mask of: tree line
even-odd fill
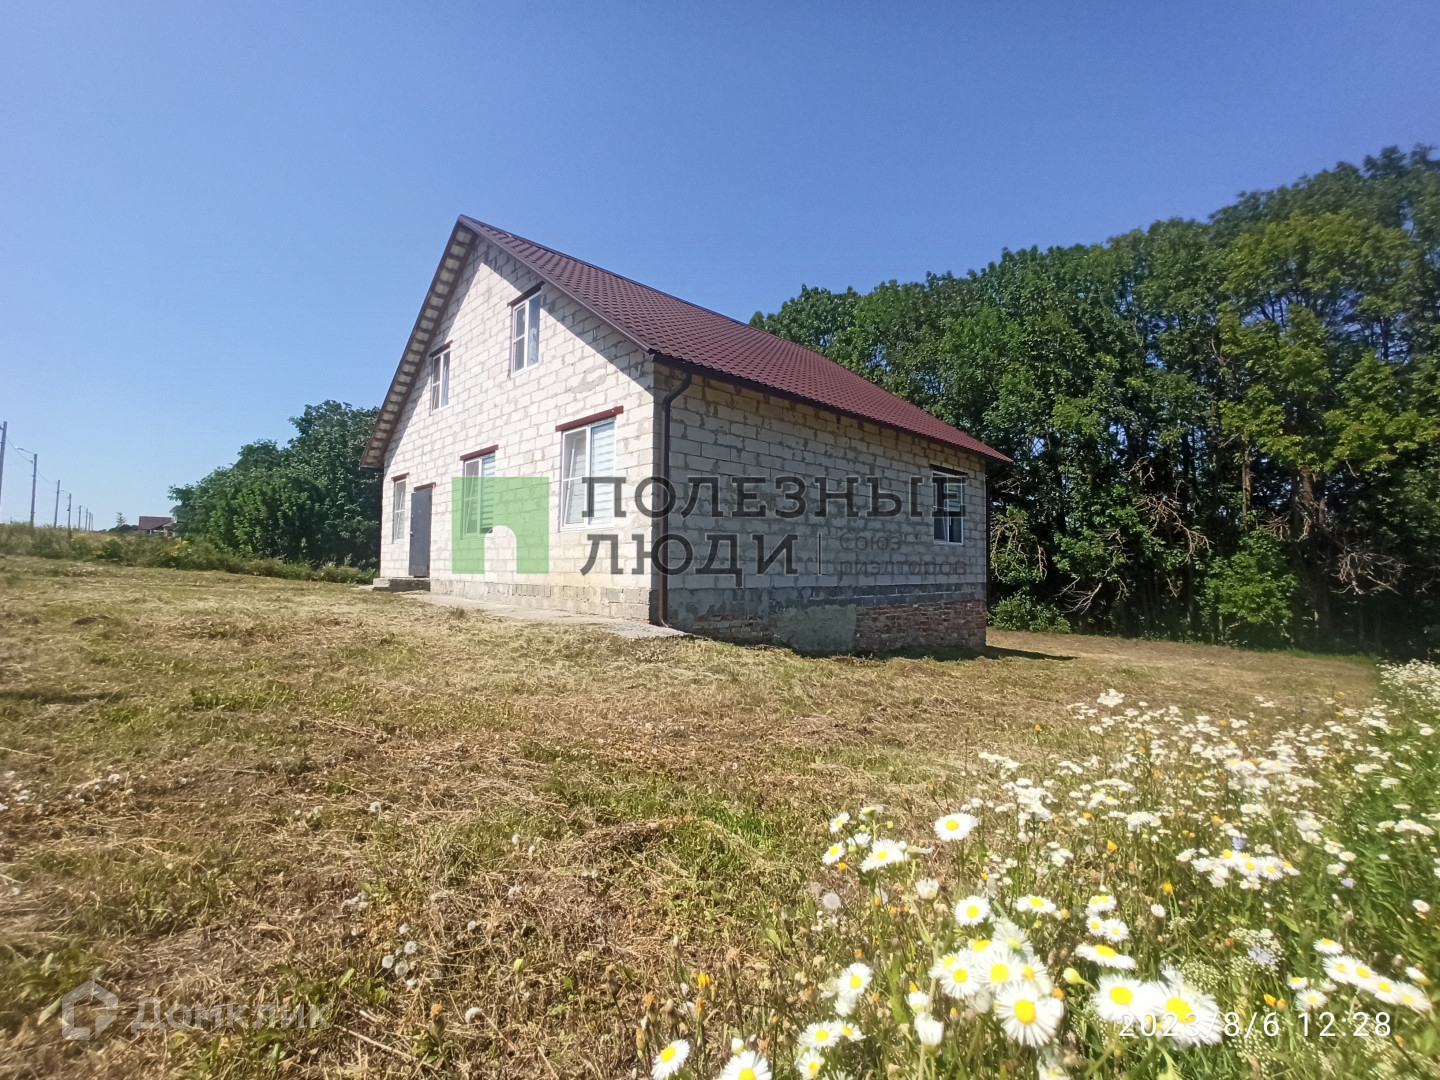
[[[751,324],[816,349],[1014,458],[993,480],[992,542],[996,622],[1015,627],[1060,627],[1243,643],[1419,652],[1440,647],[1440,162],[1419,146],[1408,154],[1394,148],[1276,189],[1245,193],[1203,222],[1171,218],[1094,245],[1009,251],[980,271],[879,285],[867,293],[806,287],[772,314],[756,313]]]
[[[360,468],[360,458],[379,410],[329,400],[305,407],[301,416],[290,419],[297,432],[283,447],[268,439],[242,446],[235,464],[215,469],[196,483],[170,488],[178,532],[186,539],[204,539],[223,551],[247,558],[277,558],[286,562],[373,568],[378,565],[381,500],[380,473]]]

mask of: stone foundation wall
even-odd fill
[[[737,643],[766,643],[786,645],[806,653],[885,652],[915,647],[956,648],[979,652],[985,647],[986,612],[983,600],[970,598],[914,603],[889,603],[866,605],[829,604],[802,609],[782,609],[763,613],[741,612],[699,615],[685,628],[696,634]]]
[[[439,595],[447,595],[525,608],[561,610],[645,622],[651,618],[651,591],[647,588],[620,588],[539,583],[517,583],[485,580],[477,576],[445,576],[430,578],[429,591]]]

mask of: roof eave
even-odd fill
[[[967,434],[968,442],[939,438],[896,423],[886,421],[815,398],[781,389],[769,384],[735,375],[703,364],[659,352],[652,349],[650,353],[654,360],[723,382],[742,387],[766,395],[805,404],[824,411],[906,434],[915,438],[948,446],[991,459],[1003,464],[1011,463],[1012,459]]]
[[[418,375],[478,235],[477,230],[462,217],[457,222],[440,260],[375,423],[361,459],[361,468],[383,469],[385,454],[406,401]]]

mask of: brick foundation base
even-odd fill
[[[956,647],[980,652],[986,645],[986,612],[984,602],[975,598],[927,604],[897,605],[861,608],[857,613],[854,646],[856,652],[882,652],[916,646]]]
[[[853,608],[854,628],[847,651],[864,653],[885,652],[914,647],[960,648],[979,652],[985,647],[986,611],[984,601],[977,599],[959,599],[928,603],[878,605]],[[721,615],[699,615],[687,629],[696,634],[736,643],[777,643],[777,614],[732,613]],[[824,607],[811,610],[815,614],[823,614]]]

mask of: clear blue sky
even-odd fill
[[[982,266],[1006,248],[1092,242],[1169,215],[1203,217],[1242,190],[1276,185],[1393,144],[1440,143],[1440,3],[1368,0],[1364,3],[593,3],[5,4],[0,10],[0,413],[16,442],[40,452],[43,518],[49,519],[56,477],[107,526],[115,515],[168,512],[167,489],[229,462],[244,441],[289,437],[288,417],[327,397],[371,406],[381,399],[455,216],[465,212],[744,320],[810,284],[844,288]],[[28,514],[28,466],[7,454],[0,518]]]

